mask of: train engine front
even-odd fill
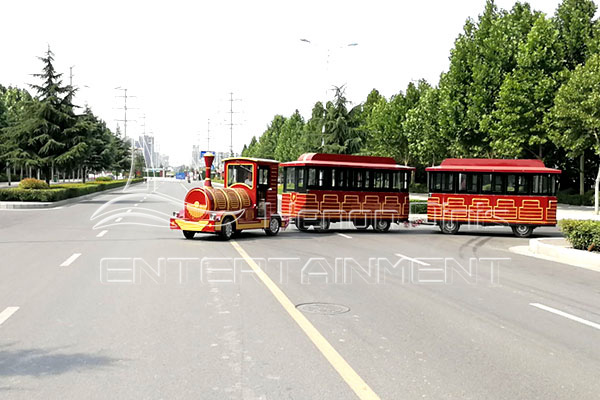
[[[170,220],[170,228],[183,231],[184,236],[188,239],[193,238],[196,232],[216,233],[229,240],[235,231],[236,222],[245,214],[252,205],[252,201],[249,192],[244,188],[214,188],[210,177],[211,169],[214,158],[214,154],[208,153],[204,156],[206,167],[206,176],[203,187],[193,188],[186,194],[183,209],[174,215]]]

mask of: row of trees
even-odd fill
[[[72,103],[77,88],[62,83],[62,75],[55,70],[53,54],[49,47],[44,56],[39,58],[43,64],[42,72],[34,75],[42,83],[30,86],[37,94],[33,97],[27,90],[12,87],[6,88],[0,85],[0,161],[6,164],[7,179],[17,173],[21,179],[25,176],[42,178],[49,182],[59,176],[75,178],[81,176],[84,180],[89,172],[129,170],[130,160],[130,147],[118,133],[112,133],[106,123],[93,114],[92,110],[87,106],[78,113],[79,107]]]
[[[270,158],[286,161],[295,159],[304,152],[324,152],[389,156],[402,163],[422,167],[438,163],[446,157],[538,158],[565,171],[562,182],[564,187],[579,187],[581,192],[595,180],[598,189],[600,177],[592,172],[598,167],[600,151],[600,24],[595,18],[596,6],[592,0],[563,0],[552,17],[531,9],[530,4],[517,2],[511,10],[498,9],[493,0],[487,0],[484,11],[476,21],[468,18],[451,51],[449,70],[441,74],[438,85],[432,85],[423,80],[409,84],[405,90],[387,99],[374,89],[364,102],[350,109],[342,88],[336,88],[334,99],[326,104],[316,103],[309,119],[305,120],[297,111],[289,117],[275,116],[264,133],[244,147],[243,155]]]

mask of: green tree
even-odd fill
[[[295,160],[302,154],[303,150],[302,142],[305,122],[303,118],[300,114],[298,110],[296,110],[293,115],[286,119],[281,129],[281,130],[275,151],[275,159],[282,161],[290,161]]]
[[[553,105],[555,95],[561,83],[560,73],[565,69],[559,39],[559,34],[552,21],[540,14],[529,34],[526,42],[522,43],[520,49],[515,70],[507,76],[501,88],[493,115],[494,122],[491,131],[491,145],[495,155],[507,157],[537,157],[542,159],[544,155],[543,148],[548,142],[548,130],[545,116]]]
[[[594,28],[594,17],[597,8],[595,4],[592,0],[564,0],[558,7],[555,14],[555,21],[558,28],[559,36],[559,42],[563,48],[566,66],[570,70],[574,70],[577,65],[584,63],[589,55],[588,47],[593,36]]]
[[[323,129],[325,118],[325,108],[321,102],[316,102],[312,110],[310,119],[305,123],[304,130],[302,150],[301,154],[309,152],[318,152],[322,150]]]
[[[351,154],[360,150],[363,139],[356,125],[358,122],[354,115],[358,112],[358,108],[354,108],[348,112],[344,86],[335,88],[334,102],[327,102],[325,118],[325,123],[323,151],[328,153],[345,154]]]
[[[585,64],[577,66],[570,78],[557,92],[551,118],[551,134],[554,141],[568,152],[572,156],[578,156],[586,149],[593,149],[596,156],[600,159],[600,54],[595,54],[589,58]],[[595,183],[595,211],[598,215],[599,205],[600,170],[599,168]]]
[[[256,153],[256,157],[270,159],[275,159],[275,152],[281,131],[286,119],[280,115],[276,115],[268,126],[265,132],[261,135],[259,139]]]

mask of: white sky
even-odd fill
[[[114,129],[118,119],[122,119],[120,92],[113,89],[118,86],[127,87],[131,96],[129,118],[138,120],[129,124],[127,134],[137,136],[142,132],[141,114],[146,114],[146,130],[153,133],[161,153],[169,155],[171,165],[190,164],[192,144],[206,145],[207,119],[211,120],[211,151],[229,150],[229,92],[234,92],[234,112],[234,151],[239,152],[253,135],[260,135],[275,114],[291,115],[297,107],[307,119],[316,100],[326,100],[326,89],[334,85],[347,84],[346,96],[353,104],[362,102],[373,87],[388,97],[404,89],[410,81],[424,78],[436,85],[440,73],[447,69],[449,52],[467,17],[475,18],[483,11],[485,0],[355,1],[160,1],[117,1],[5,0],[0,3],[0,83],[22,87],[37,81],[30,74],[39,72],[42,64],[37,60],[49,43],[55,55],[57,68],[68,82],[69,66],[75,65],[73,83],[81,88],[76,102],[86,103]],[[532,7],[552,16],[560,0],[531,0]],[[498,7],[509,8],[515,3],[511,0],[497,0]],[[311,40],[312,44],[301,42],[300,37]],[[359,43],[357,47],[344,47],[353,42]]]

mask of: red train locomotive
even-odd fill
[[[203,187],[190,190],[185,197],[184,209],[175,215],[170,221],[170,228],[183,231],[185,238],[189,239],[193,238],[196,232],[216,233],[226,240],[231,238],[235,233],[247,229],[264,229],[267,235],[276,235],[282,226],[287,226],[287,219],[282,218],[277,212],[278,206],[277,190],[278,168],[279,162],[270,160],[243,158],[233,158],[225,160],[225,187],[221,188],[212,187],[210,176],[214,156],[209,153],[205,155],[206,177]]]
[[[511,227],[517,237],[529,237],[537,226],[556,226],[557,197],[557,178],[561,171],[556,169],[547,168],[540,160],[470,159],[446,159],[439,166],[427,168],[429,188],[429,195],[427,211],[428,221],[439,225],[442,232],[452,234],[457,232],[462,224],[497,225],[506,225]]]
[[[300,156],[297,161],[282,163],[284,185],[282,199],[282,214],[290,217],[300,231],[306,231],[311,225],[320,232],[329,229],[330,222],[351,221],[357,229],[368,229],[371,224],[376,231],[385,232],[389,230],[391,223],[407,221],[409,214],[409,196],[408,191],[412,167],[397,165],[393,158],[364,156],[310,153]]]

